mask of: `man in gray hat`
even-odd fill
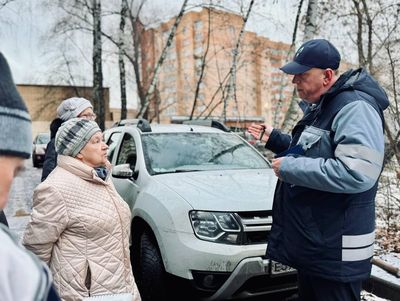
[[[273,210],[273,224],[268,241],[267,256],[273,260],[296,268],[298,272],[299,294],[301,300],[311,300],[338,301],[359,300],[362,281],[370,276],[375,232],[375,205],[374,201],[377,190],[379,177],[383,167],[384,143],[383,126],[384,122],[383,111],[390,105],[386,94],[380,86],[364,69],[350,70],[338,77],[337,72],[340,62],[340,53],[328,40],[316,39],[305,42],[298,50],[293,60],[281,68],[282,71],[293,76],[292,83],[296,86],[298,95],[303,99],[305,106],[304,116],[293,129],[291,135],[286,135],[268,125],[254,125],[249,128],[250,133],[266,143],[266,147],[276,153],[276,158],[272,160],[272,168],[279,179],[275,191]]]
[[[14,84],[9,67],[6,60],[0,52],[0,127],[2,130],[0,132],[0,209],[3,210],[7,203],[9,193],[13,179],[24,166],[24,159],[28,159],[30,156],[32,141],[31,119],[24,103]],[[52,277],[50,272],[46,265],[39,260],[35,255],[25,249],[15,238],[8,228],[0,223],[0,300],[15,301],[25,300],[29,301],[44,300],[60,300],[52,287]]]

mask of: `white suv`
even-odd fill
[[[203,300],[237,299],[267,294],[296,290],[296,275],[290,268],[271,261],[265,257],[267,241],[272,222],[271,210],[276,179],[268,161],[248,143],[236,134],[211,127],[192,125],[153,125],[144,120],[105,130],[105,138],[109,148],[109,158],[113,166],[112,178],[117,190],[130,207],[132,212],[131,258],[134,272],[143,300],[171,300],[170,294],[175,295],[189,287]],[[190,282],[190,286],[180,285],[181,282]],[[222,124],[212,123],[224,129]]]

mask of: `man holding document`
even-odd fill
[[[274,260],[298,269],[299,294],[300,300],[341,300],[360,300],[361,284],[370,274],[375,232],[375,197],[383,164],[384,148],[384,138],[383,131],[384,119],[383,112],[389,104],[386,94],[376,81],[363,69],[350,70],[338,76],[340,57],[338,50],[328,41],[323,39],[316,39],[305,42],[297,51],[293,60],[281,68],[282,71],[293,76],[292,82],[296,87],[299,96],[305,104],[304,116],[293,129],[291,135],[286,135],[268,125],[252,125],[247,129],[254,137],[266,143],[265,147],[274,152],[277,156],[272,161],[272,168],[279,179],[275,192],[273,212],[273,224],[268,243],[267,256]]]

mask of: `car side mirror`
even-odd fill
[[[112,172],[112,176],[116,178],[127,179],[129,179],[133,177],[134,173],[131,169],[129,164],[121,164],[113,167]]]

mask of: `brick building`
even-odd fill
[[[188,119],[192,111],[196,91],[198,85],[198,95],[193,117],[207,117],[222,118],[231,126],[244,128],[252,121],[263,121],[279,125],[283,120],[293,89],[288,77],[283,74],[279,69],[287,60],[289,45],[279,42],[275,42],[251,32],[244,32],[237,59],[236,88],[236,98],[232,97],[227,99],[225,111],[223,100],[228,91],[229,72],[232,65],[233,52],[243,23],[242,17],[228,12],[212,9],[203,9],[199,11],[192,11],[185,14],[179,25],[174,39],[159,73],[155,96],[151,102],[149,110],[149,117],[164,122],[171,122]],[[155,64],[158,60],[166,42],[175,18],[173,18],[155,28],[148,28],[143,35],[142,52],[142,72],[145,85],[150,82]],[[205,56],[205,66],[201,84],[197,85],[202,72],[202,63]]]
[[[91,100],[92,91],[92,87],[79,87],[51,85],[36,85],[18,84],[17,88],[23,98],[24,99],[32,119],[33,135],[35,135],[40,132],[48,132],[50,123],[56,116],[56,110],[58,106],[64,99],[78,95]],[[105,110],[105,114],[106,126],[109,126],[113,121],[109,106],[109,88],[104,88]]]

